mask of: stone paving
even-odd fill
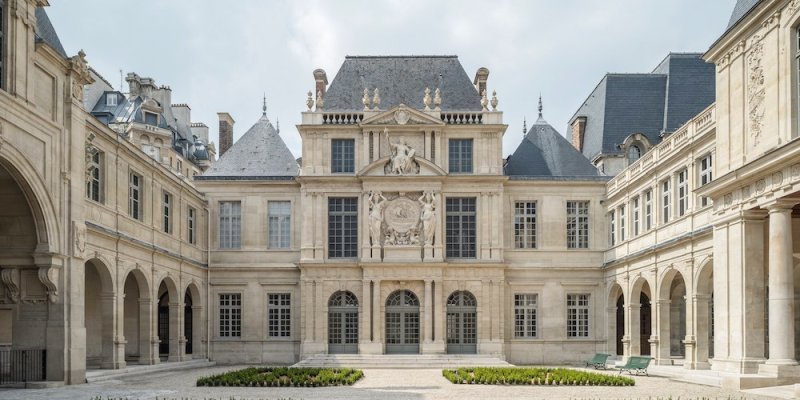
[[[393,399],[450,399],[457,400],[482,399],[642,399],[670,396],[674,399],[692,397],[747,399],[775,399],[770,397],[705,386],[676,382],[663,377],[636,377],[636,385],[632,387],[546,387],[524,386],[454,385],[442,377],[441,370],[388,370],[374,369],[364,370],[365,378],[351,387],[307,388],[247,388],[195,387],[196,378],[243,367],[227,366],[218,366],[188,371],[175,371],[129,377],[110,381],[48,389],[0,389],[0,400],[34,400],[38,399],[89,400],[96,396],[135,399],[218,399],[228,400],[233,396],[237,399]]]

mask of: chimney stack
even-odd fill
[[[219,122],[219,157],[223,156],[228,149],[233,145],[233,126],[235,122],[229,113],[225,112],[218,112]]]
[[[478,94],[481,95],[487,90],[487,82],[489,74],[489,69],[482,67],[477,70],[473,83],[478,91]],[[487,91],[487,95],[489,94]]]
[[[572,140],[572,145],[580,152],[582,152],[584,141],[584,137],[586,126],[587,120],[587,116],[580,116],[575,119],[571,126]]]
[[[315,91],[314,96],[321,93],[324,100],[326,92],[326,88],[328,84],[328,81],[326,73],[323,69],[317,69],[313,71],[313,73],[315,80]]]

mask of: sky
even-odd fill
[[[193,122],[205,122],[211,129],[210,140],[217,143],[218,112],[229,112],[235,120],[234,137],[235,141],[261,117],[263,97],[266,93],[269,120],[280,121],[281,136],[296,157],[301,157],[301,142],[295,127],[305,109],[306,93],[314,88],[313,69],[323,68],[331,81],[347,55],[457,55],[471,79],[479,67],[489,68],[488,91],[496,91],[507,128],[504,139],[504,156],[512,153],[522,139],[523,120],[536,121],[538,96],[543,98],[544,118],[564,135],[571,116],[607,72],[649,72],[670,52],[705,52],[724,30],[736,0],[553,0],[503,1],[441,0],[287,1],[237,0],[51,0],[47,12],[69,56],[83,49],[91,66],[115,86],[120,86],[120,73],[135,72],[172,88],[172,102],[190,104]]]

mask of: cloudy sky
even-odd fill
[[[545,119],[564,134],[568,120],[606,72],[649,72],[670,52],[704,52],[724,30],[735,0],[532,0],[528,1],[404,0],[324,1],[198,0],[51,0],[48,13],[69,55],[83,48],[91,65],[109,81],[119,86],[120,70],[139,73],[173,89],[173,101],[191,105],[193,122],[204,122],[211,127],[211,141],[217,141],[217,111],[227,111],[236,119],[235,140],[261,116],[262,95],[266,93],[270,120],[280,120],[282,137],[296,156],[300,156],[300,141],[294,125],[299,123],[307,92],[314,87],[312,70],[322,67],[331,81],[346,55],[457,54],[469,77],[482,65],[490,69],[489,90],[496,90],[508,129],[504,140],[504,154],[512,153],[522,137],[522,119],[535,120],[539,92],[543,95]]]

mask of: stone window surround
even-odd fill
[[[690,201],[690,192],[689,194],[690,186],[688,168],[684,167],[675,172],[675,207],[674,218],[680,218],[689,214],[691,210]]]
[[[565,327],[565,335],[567,340],[589,340],[593,339],[593,326],[592,322],[593,308],[593,294],[589,291],[570,290],[565,293],[564,301],[565,299]],[[583,295],[587,296],[587,306],[571,306],[581,309],[587,309],[587,336],[569,336],[569,309],[570,311],[569,300],[569,296],[583,296]]]
[[[465,193],[454,193],[452,196],[445,196],[442,203],[443,207],[445,224],[442,230],[444,234],[444,250],[445,259],[450,260],[473,260],[478,258],[479,254],[478,248],[481,239],[479,235],[480,230],[479,225],[479,210],[481,206],[478,195],[472,195]],[[474,244],[471,255],[447,256],[447,247],[449,237],[447,233],[447,219],[450,213],[447,210],[447,201],[456,199],[462,199],[473,200],[474,204],[474,212],[462,211],[454,211],[454,216],[467,217],[471,214],[474,218],[474,230],[473,234]],[[459,243],[459,254],[463,254],[465,251],[469,253],[469,249],[464,250],[464,243]],[[459,219],[459,226],[463,225],[463,219]]]
[[[592,203],[591,199],[581,198],[569,198],[564,201],[563,206],[563,210],[565,210],[565,232],[565,248],[571,251],[591,251],[592,249],[591,225],[592,217]],[[569,242],[569,219],[571,216],[568,210],[570,202],[581,203],[587,203],[587,212],[586,217],[587,221],[585,234],[586,244],[585,246],[581,246],[577,245],[573,247],[570,247]],[[576,233],[576,239],[583,235]]]
[[[475,142],[474,138],[470,136],[471,137],[447,137],[447,170],[449,174],[472,174],[475,170]],[[469,170],[454,170],[451,161],[452,149],[451,145],[457,141],[465,143],[469,143]],[[462,167],[467,164],[461,163]]]
[[[631,229],[632,227],[631,237],[637,237],[641,232],[640,225],[641,227],[641,196],[636,194],[631,200]]]
[[[696,159],[697,171],[697,182],[696,187],[701,187],[713,181],[713,163],[714,156],[713,151],[709,151]],[[698,203],[702,209],[703,208],[712,205],[711,199],[708,197],[700,196]],[[706,168],[703,168],[703,163],[708,160]],[[704,179],[708,180],[704,184]]]
[[[169,192],[165,190],[162,190],[162,218],[163,216],[162,225],[162,232],[169,234],[174,234],[173,224],[175,207],[174,196]]]
[[[324,204],[324,210],[323,214],[324,216],[323,227],[324,231],[323,235],[324,239],[324,249],[325,247],[324,257],[327,262],[351,262],[359,257],[360,257],[360,246],[359,241],[361,235],[359,221],[362,210],[359,193],[355,192],[340,192],[338,193],[330,193],[323,198]],[[330,257],[330,235],[329,231],[330,217],[330,213],[329,209],[330,205],[330,198],[352,198],[356,199],[356,243],[355,241],[356,252],[356,256],[340,257]]]
[[[294,242],[295,244],[294,235],[295,231],[294,227],[295,215],[295,202],[293,198],[287,197],[276,197],[267,199],[266,204],[267,213],[266,230],[266,246],[268,251],[286,251],[294,249]],[[285,247],[271,247],[270,245],[269,204],[271,202],[289,202],[289,228],[288,245]]]
[[[532,291],[524,291],[514,292],[512,295],[512,305],[511,309],[514,311],[514,315],[512,319],[512,340],[519,340],[517,341],[535,339],[540,338],[540,332],[539,319],[540,321],[539,309],[541,294],[537,291]],[[534,334],[529,336],[517,336],[516,314],[517,310],[527,310],[532,308],[534,311],[533,323],[534,327]],[[517,306],[516,304],[517,296],[534,296],[535,306]],[[529,318],[525,318],[526,323]]]
[[[144,176],[136,171],[132,168],[129,168],[128,173],[128,216],[135,220],[142,222],[144,221],[145,206],[147,202],[144,199],[143,193],[144,181]],[[133,178],[138,177],[138,182],[134,187]],[[137,195],[134,198],[134,190],[136,190]],[[134,215],[134,206],[136,209],[136,215]]]
[[[616,209],[614,209],[609,211],[608,215],[609,225],[609,236],[610,246],[612,247],[616,245]]]
[[[350,175],[355,174],[356,170],[358,169],[356,157],[358,150],[357,142],[354,138],[348,137],[333,137],[329,139],[328,144],[329,162],[331,174],[335,174]],[[343,162],[349,161],[352,166],[352,171],[342,170],[337,170],[336,165],[337,154],[335,152],[335,143],[339,143],[343,144],[347,142],[352,143],[352,150],[351,159],[349,160],[342,158]]]
[[[270,341],[294,341],[297,330],[295,324],[295,320],[299,320],[298,315],[299,310],[295,310],[295,306],[297,298],[293,290],[287,287],[285,288],[275,287],[265,291],[264,296],[264,308],[265,312],[264,317],[264,339]],[[289,295],[289,306],[278,306],[278,309],[288,310],[289,316],[289,336],[270,336],[270,310],[276,307],[270,305],[269,297],[272,295]]]
[[[227,341],[238,341],[242,340],[243,334],[243,326],[241,322],[244,316],[243,314],[245,302],[245,297],[242,289],[234,290],[223,289],[221,290],[215,291],[214,295],[215,303],[215,307],[213,307],[214,313],[214,319],[213,336],[214,340]],[[220,320],[221,316],[220,307],[220,299],[222,295],[239,295],[240,303],[239,307],[240,311],[240,325],[239,336],[221,336],[220,331],[221,327]]]
[[[540,211],[538,208],[539,201],[532,199],[516,199],[512,202],[514,211],[512,229],[512,237],[514,237],[514,249],[525,250],[535,250],[538,246],[538,237],[537,233],[538,217]],[[524,230],[525,242],[526,246],[519,247],[517,239],[518,233],[516,227],[517,211],[520,210],[516,207],[520,204],[533,204],[532,210],[533,214],[526,213],[520,214],[521,218],[525,219],[532,218],[532,228],[528,228],[528,223],[523,221],[522,225],[525,226]],[[532,231],[532,243],[528,243],[527,238],[529,231]],[[529,210],[528,206],[524,206],[525,210]]]
[[[216,249],[226,251],[240,249],[241,247],[241,233],[244,229],[246,220],[242,220],[241,215],[241,210],[242,202],[240,198],[219,199],[214,208],[216,211],[216,220],[217,224],[216,235],[217,242],[216,245]],[[222,235],[222,205],[225,203],[239,203],[239,245],[235,247],[222,247]]]
[[[619,242],[623,242],[627,239],[626,234],[626,203],[622,203],[618,208],[619,227]]]
[[[187,243],[194,245],[197,243],[197,209],[191,206],[187,206]]]
[[[105,182],[105,152],[93,147],[93,152],[87,160],[87,172],[88,176],[87,187],[87,199],[103,204],[105,200],[104,192],[105,188],[104,180]],[[97,194],[97,200],[91,194],[91,189],[90,185],[96,180],[98,189]],[[94,171],[97,171],[97,177],[94,176]]]
[[[642,192],[643,220],[643,232],[648,232],[653,229],[654,223],[654,217],[655,217],[653,205],[653,188],[648,188]]]
[[[664,179],[659,182],[660,195],[661,225],[666,225],[673,220],[671,213],[672,209],[672,178],[671,176]]]

